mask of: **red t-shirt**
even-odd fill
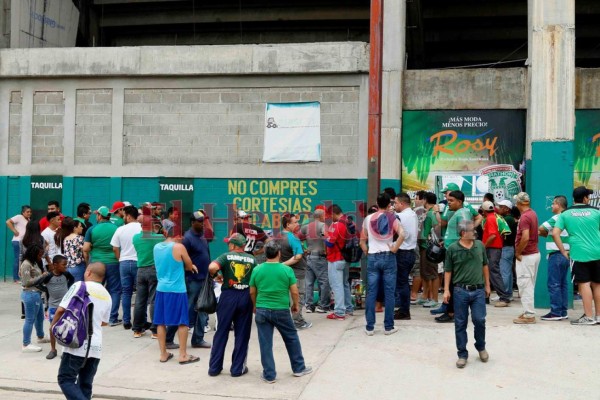
[[[492,235],[495,235],[495,238],[487,248],[491,248],[500,249],[503,247],[503,239],[499,231],[495,213],[487,214],[485,218],[483,232],[483,244],[487,243],[488,238]]]
[[[517,233],[515,243],[515,247],[518,246],[521,239],[523,230],[529,230],[529,240],[526,246],[522,252],[522,255],[527,255],[534,254],[539,252],[538,247],[538,219],[536,213],[532,209],[528,209],[522,213],[518,224]]]
[[[347,232],[346,223],[346,217],[342,216],[339,220],[331,225],[328,230],[328,236],[327,240],[329,243],[333,243],[333,247],[327,247],[327,261],[332,262],[344,260],[340,249],[344,247]]]

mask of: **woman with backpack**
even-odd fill
[[[21,296],[22,301],[25,307],[25,319],[23,329],[23,340],[22,351],[25,353],[36,352],[40,352],[42,348],[31,343],[31,335],[34,326],[38,337],[37,344],[48,343],[50,340],[44,337],[43,323],[44,319],[44,304],[42,298],[42,292],[38,285],[44,278],[42,263],[42,258],[44,254],[43,248],[38,243],[32,243],[27,248],[22,261],[19,272],[19,276],[21,280],[23,289]]]

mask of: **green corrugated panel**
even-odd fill
[[[84,202],[89,203],[94,210],[103,205],[110,207],[112,204],[110,194],[110,178],[104,177],[75,177],[73,188],[74,186],[73,203],[75,209],[79,203]],[[92,222],[95,222],[95,218],[92,217]]]
[[[139,207],[144,202],[153,202],[159,200],[159,178],[123,178],[121,182],[122,192],[122,200],[130,202],[134,206]]]
[[[76,216],[76,208],[77,204],[74,204],[74,177],[68,177],[64,176],[63,179],[63,188],[62,197],[61,210],[64,215],[72,216]]]

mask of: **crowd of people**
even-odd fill
[[[13,233],[14,281],[22,284],[23,352],[41,352],[41,343],[51,343],[48,360],[58,356],[54,338],[44,333],[43,324],[46,309],[50,321],[56,323],[80,281],[91,282],[90,298],[95,305],[91,363],[74,350],[63,352],[58,381],[65,394],[79,390],[84,398],[90,397],[92,381],[102,353],[102,325],[122,326],[137,339],[148,333],[159,342],[159,362],[167,362],[175,357],[169,350],[179,349],[178,362],[183,365],[197,362],[200,358],[187,352],[187,339],[191,330],[191,348],[211,349],[208,374],[214,377],[222,372],[226,345],[231,330],[235,339],[230,372],[234,378],[247,374],[246,359],[254,315],[261,353],[262,379],[271,384],[277,379],[273,357],[273,330],[277,327],[286,345],[294,376],[303,376],[313,370],[305,364],[297,331],[313,327],[304,314],[321,313],[329,320],[342,321],[355,313],[350,284],[348,254],[360,246],[366,266],[366,336],[375,335],[376,312],[383,312],[385,336],[398,332],[396,321],[411,320],[411,306],[429,307],[439,323],[454,322],[459,369],[467,365],[467,322],[470,311],[475,330],[475,346],[483,363],[489,359],[485,343],[486,305],[493,287],[497,295],[491,298],[495,307],[509,307],[513,299],[513,265],[522,308],[514,320],[514,324],[535,324],[534,291],[540,257],[538,239],[545,236],[548,259],[548,287],[552,309],[540,319],[547,321],[566,320],[570,269],[583,301],[584,315],[570,322],[574,325],[592,325],[600,322],[600,211],[588,205],[591,192],[582,186],[574,190],[571,208],[565,196],[556,196],[552,204],[553,217],[540,225],[528,194],[522,191],[511,200],[494,201],[490,193],[478,209],[469,204],[457,186],[449,183],[443,190],[445,199],[439,203],[435,193],[419,191],[412,200],[408,195],[387,188],[368,211],[350,217],[337,205],[317,206],[308,221],[299,227],[299,216],[288,213],[281,215],[281,231],[268,232],[252,222],[252,214],[238,209],[227,238],[228,252],[212,257],[209,244],[215,238],[210,218],[204,210],[192,211],[189,230],[182,232],[181,210],[170,208],[164,216],[160,203],[145,203],[139,208],[121,200],[94,210],[86,203],[79,204],[75,218],[62,215],[58,201],[49,202],[47,215],[39,221],[32,220],[30,206],[23,206],[20,213],[5,222]],[[218,297],[213,344],[205,340],[209,316],[195,307],[204,285],[213,284],[209,277],[215,277],[214,289]],[[38,342],[30,342],[34,327]],[[432,246],[438,246],[438,254],[432,254]],[[132,314],[132,297],[135,290],[136,296]]]

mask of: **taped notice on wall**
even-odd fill
[[[263,162],[316,162],[321,161],[320,118],[320,102],[302,102],[300,103],[267,103],[265,113],[265,135],[263,157]]]

